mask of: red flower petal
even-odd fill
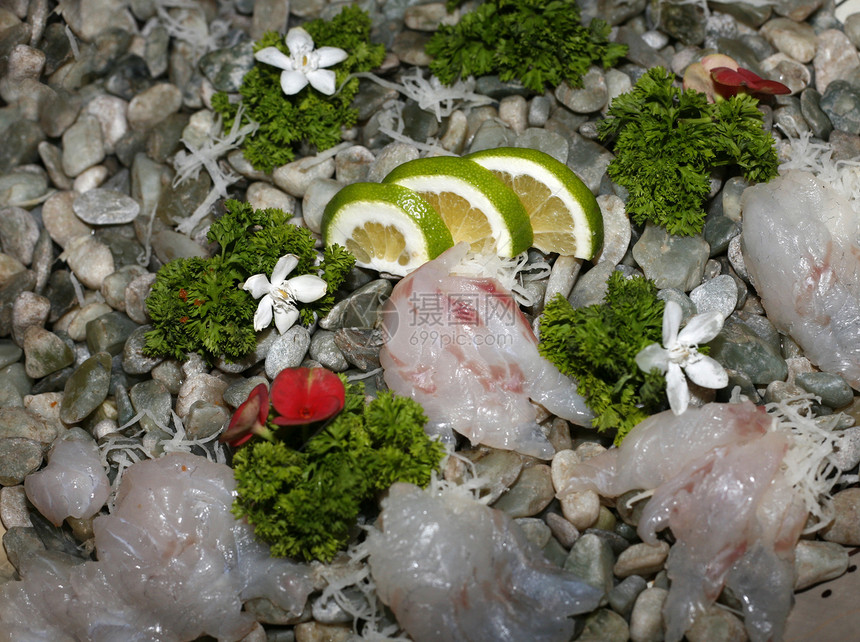
[[[345,392],[343,384],[337,375],[325,368],[289,368],[280,372],[273,381],[271,393],[272,403],[279,415],[272,421],[278,425],[302,425],[330,418],[344,408]]]
[[[761,94],[766,95],[788,94],[792,91],[785,85],[776,81],[761,78],[756,74],[746,69],[740,68],[734,70],[727,67],[717,67],[711,70],[711,76],[715,83],[732,88],[747,87],[751,95]],[[719,91],[722,96],[727,97],[724,91]]]
[[[261,383],[253,389],[246,400],[237,409],[233,415],[227,429],[219,436],[219,440],[235,447],[242,445],[252,437],[254,428],[265,426],[269,410],[268,391],[266,385]]]

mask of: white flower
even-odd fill
[[[299,312],[295,305],[296,301],[307,303],[315,301],[325,295],[328,285],[322,278],[310,274],[298,276],[287,280],[287,275],[294,270],[298,263],[298,257],[293,254],[287,254],[279,259],[273,270],[271,282],[265,275],[260,274],[249,277],[241,287],[250,292],[254,299],[262,297],[254,317],[254,330],[259,331],[269,326],[273,318],[279,333],[284,333],[295,323],[299,316]]]
[[[283,69],[280,79],[282,89],[286,95],[296,94],[308,84],[322,93],[330,95],[336,91],[334,71],[320,68],[329,67],[346,59],[349,55],[342,49],[326,46],[314,50],[314,43],[309,33],[301,27],[296,27],[289,30],[285,39],[290,55],[288,57],[275,47],[267,47],[255,53],[255,58],[259,61]]]
[[[696,345],[712,340],[719,332],[723,324],[723,315],[716,311],[696,315],[690,318],[684,329],[679,332],[682,315],[682,310],[679,304],[673,301],[666,301],[663,319],[662,335],[664,348],[655,343],[646,347],[637,354],[635,358],[637,365],[646,372],[657,367],[666,377],[669,403],[674,414],[679,415],[686,410],[689,402],[690,394],[685,375],[699,386],[715,389],[724,388],[728,383],[728,375],[720,364],[712,358],[698,353]]]

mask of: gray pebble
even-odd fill
[[[570,138],[569,156],[567,162],[568,167],[583,181],[592,193],[596,194],[604,177],[607,167],[613,158],[612,154],[601,145],[593,141],[588,140],[578,134],[574,133]]]
[[[42,208],[42,222],[53,240],[62,248],[66,248],[74,238],[91,234],[92,228],[77,217],[73,210],[72,205],[77,195],[72,191],[55,193],[47,199]]]
[[[633,544],[620,553],[614,567],[614,572],[617,577],[624,578],[633,575],[649,576],[658,572],[662,569],[669,553],[669,544],[660,540],[656,545],[652,545],[644,543]]]
[[[462,454],[474,463],[476,476],[488,483],[481,490],[481,497],[484,502],[493,503],[512,485],[519,476],[523,468],[522,458],[519,454],[509,451],[490,449],[489,452],[479,451],[467,451]]]
[[[258,181],[250,185],[246,192],[246,201],[255,209],[268,209],[272,208],[281,210],[288,214],[295,214],[296,210],[297,200],[293,197],[265,182]]]
[[[755,334],[749,326],[729,319],[719,334],[711,343],[711,356],[725,367],[742,372],[748,376],[754,384],[765,385],[775,380],[784,381],[788,373],[787,363],[768,343]]]
[[[75,341],[84,341],[86,338],[86,327],[89,322],[111,312],[112,308],[108,305],[100,301],[94,301],[87,304],[72,314],[74,315],[68,325],[67,332],[71,339]]]
[[[380,367],[379,353],[384,341],[382,332],[376,329],[362,328],[340,328],[334,332],[334,342],[349,363],[363,372],[367,372]]]
[[[608,91],[603,73],[598,67],[592,66],[582,78],[582,87],[573,89],[566,82],[562,82],[556,89],[554,94],[560,103],[575,113],[592,113],[598,111],[606,105],[608,100]]]
[[[76,123],[66,130],[62,137],[63,145],[63,152],[62,163],[64,174],[72,179],[88,168],[101,162],[105,157],[105,153],[100,124],[97,118],[89,114],[81,114]]]
[[[554,496],[550,467],[544,464],[537,464],[528,468],[524,468],[515,483],[493,504],[494,508],[504,511],[512,518],[530,517],[538,514],[551,502]]]
[[[180,387],[175,406],[175,412],[179,417],[184,419],[193,404],[198,401],[204,401],[213,405],[223,405],[223,393],[228,384],[222,379],[216,376],[203,373],[197,373],[187,377]]]
[[[760,34],[781,52],[802,63],[812,62],[816,49],[816,35],[814,29],[806,23],[799,23],[787,18],[778,17],[769,21],[761,27]]]
[[[102,315],[86,324],[86,343],[91,353],[106,352],[112,355],[118,355],[122,353],[126,342],[133,331],[139,326],[121,312],[113,311],[107,314]]]
[[[547,525],[541,518],[522,517],[514,520],[522,530],[529,541],[539,548],[543,549],[549,542],[552,537],[552,533]]]
[[[101,128],[104,146],[106,154],[115,154],[115,146],[128,130],[128,122],[126,118],[128,103],[124,100],[116,96],[104,94],[94,98],[88,102],[85,108],[86,112],[94,116],[98,119]]]
[[[769,77],[784,84],[791,90],[792,95],[798,94],[809,86],[811,79],[811,73],[807,66],[782,53],[776,53],[761,61],[761,71]]]
[[[596,258],[597,263],[608,262],[612,265],[617,265],[627,252],[632,234],[631,224],[623,201],[616,195],[601,195],[596,198],[603,216],[604,228],[604,241],[603,246]]]
[[[149,413],[139,420],[140,427],[147,432],[160,431],[158,424],[166,425],[170,422],[172,402],[171,396],[164,384],[153,379],[134,384],[128,392],[129,398],[134,410],[135,415],[145,411]]]
[[[547,512],[545,516],[546,523],[550,529],[552,534],[564,548],[570,549],[581,534],[577,528],[561,515],[553,512]]]
[[[20,347],[13,342],[7,339],[0,339],[0,370],[13,363],[17,362],[23,354],[23,352]]]
[[[568,300],[574,308],[586,307],[603,301],[607,288],[607,280],[615,269],[611,262],[607,261],[598,264],[587,272],[580,275],[573,288]]]
[[[573,546],[564,566],[565,570],[569,571],[586,583],[606,593],[613,588],[613,574],[614,556],[608,542],[594,534],[586,533],[581,536]]]
[[[152,368],[151,373],[153,379],[157,380],[164,384],[171,394],[178,394],[184,377],[179,362],[173,359],[168,359]]]
[[[129,282],[125,289],[124,296],[124,310],[131,320],[139,324],[146,324],[151,320],[146,306],[146,300],[156,279],[156,273],[145,273],[136,277]]]
[[[469,146],[469,152],[472,153],[488,149],[494,149],[500,147],[509,146],[514,138],[514,136],[510,129],[504,125],[501,121],[494,119],[488,119],[483,122],[475,134]]]
[[[106,302],[112,308],[121,312],[125,312],[125,297],[126,289],[131,282],[136,278],[145,274],[150,274],[146,270],[138,265],[134,264],[121,267],[113,273],[104,279],[100,291]]]
[[[24,265],[29,266],[33,259],[34,250],[40,234],[38,225],[30,212],[18,207],[7,207],[0,210],[0,247],[4,253],[17,259]]]
[[[192,404],[184,420],[184,428],[189,439],[204,439],[219,433],[229,420],[230,416],[223,405],[215,405],[205,400],[198,400]]]
[[[30,327],[44,327],[50,312],[51,304],[47,298],[29,291],[24,291],[17,296],[14,302],[12,310],[12,337],[20,344],[23,339],[25,331]]]
[[[360,145],[353,145],[337,153],[335,157],[335,177],[338,183],[345,185],[366,180],[369,170],[375,159],[373,153],[365,147]]]
[[[860,59],[855,48],[846,34],[838,29],[827,29],[817,34],[817,44],[813,64],[815,76],[815,87],[818,92],[824,93],[831,82],[835,80],[850,80],[852,73],[860,68]]]
[[[305,225],[313,232],[317,234],[321,233],[321,224],[325,208],[329,202],[340,189],[344,186],[334,179],[326,178],[319,178],[309,185],[304,195],[302,202],[302,214]]]
[[[255,63],[253,45],[249,40],[235,46],[211,51],[200,58],[199,65],[200,70],[217,91],[230,92],[237,92],[241,86],[245,74],[253,68]]]
[[[102,403],[108,394],[111,370],[111,354],[100,352],[89,358],[80,365],[69,378],[65,385],[63,399],[60,410],[60,419],[66,424],[76,423],[84,419]]]
[[[728,642],[742,642],[749,639],[741,619],[724,608],[713,605],[696,615],[692,627],[686,632],[687,642],[713,642],[719,640],[724,640]]]
[[[516,134],[522,134],[528,125],[528,105],[526,100],[523,96],[517,95],[503,97],[499,103],[499,118],[504,123]]]
[[[513,147],[537,149],[551,156],[560,162],[566,163],[569,156],[569,145],[567,140],[560,134],[540,128],[534,127],[529,127],[517,136],[513,142]]]
[[[265,372],[271,381],[282,369],[300,366],[310,345],[310,335],[307,329],[301,326],[294,326],[285,333],[278,336],[271,346],[265,360]]]
[[[552,105],[550,99],[546,96],[536,96],[529,101],[527,115],[527,122],[530,127],[539,128],[543,127],[547,123]]]
[[[838,492],[833,497],[834,522],[823,533],[823,539],[847,546],[855,546],[860,545],[860,488],[849,488]]]
[[[135,95],[129,103],[127,111],[128,124],[135,130],[148,130],[178,111],[182,105],[182,92],[178,87],[170,83],[159,83]]]
[[[75,358],[73,350],[61,339],[54,333],[37,326],[30,326],[23,335],[23,347],[25,358],[25,370],[28,376],[35,378],[40,378],[73,364]]]
[[[800,539],[795,549],[795,577],[794,590],[799,591],[821,582],[837,578],[847,571],[849,560],[848,550],[841,545],[831,542],[812,541]]]
[[[642,235],[633,248],[633,256],[648,278],[654,280],[658,288],[672,287],[687,292],[700,284],[710,250],[706,242],[700,237],[680,237],[668,234],[664,229],[648,223]]]
[[[647,587],[647,581],[642,577],[638,575],[632,575],[625,578],[613,587],[608,594],[608,598],[609,604],[614,611],[626,618],[628,618],[633,609],[637,598]]]
[[[808,373],[799,373],[795,379],[796,383],[805,390],[820,397],[823,404],[831,408],[840,408],[849,404],[853,401],[854,395],[853,390],[840,375],[826,372],[810,372]]]
[[[137,217],[140,211],[140,207],[138,203],[127,195],[111,189],[95,188],[80,195],[73,201],[73,210],[80,219],[89,224],[96,225],[107,225],[129,223]]]
[[[631,612],[630,621],[630,636],[631,642],[663,642],[663,625],[662,608],[668,594],[668,590],[658,587],[649,587],[640,593]]]
[[[259,376],[255,376],[247,379],[238,379],[227,387],[223,394],[223,400],[233,408],[236,408],[247,400],[252,390],[262,383],[268,388],[268,381],[265,377]]]
[[[336,344],[334,332],[328,330],[318,329],[312,336],[309,347],[309,356],[318,362],[324,367],[336,372],[342,372],[348,369],[350,364]]]
[[[124,371],[128,374],[136,375],[147,374],[156,366],[164,360],[163,357],[151,357],[143,354],[143,350],[146,344],[146,333],[152,330],[154,326],[148,325],[141,325],[132,331],[124,345],[122,354],[123,358],[122,366]]]
[[[311,156],[302,158],[274,169],[272,176],[275,184],[287,193],[296,197],[303,197],[310,185],[320,178],[330,178],[334,175],[335,167],[335,160],[329,157],[321,161],[315,157]]]
[[[618,614],[608,609],[603,608],[595,611],[585,617],[585,626],[581,634],[575,639],[579,642],[625,642],[629,639],[629,628],[627,622]]]
[[[719,312],[725,320],[734,310],[738,301],[738,289],[734,279],[730,275],[722,274],[707,281],[690,292],[690,299],[695,303],[698,313],[705,313],[713,311]]]
[[[820,108],[827,116],[835,128],[851,134],[860,134],[860,90],[850,83],[844,80],[835,80],[828,85],[820,101]]]
[[[725,253],[732,238],[738,236],[740,232],[740,228],[738,222],[724,215],[717,215],[706,219],[703,229],[703,237],[710,247],[710,258]]]
[[[546,289],[544,295],[544,303],[547,303],[559,293],[566,298],[569,296],[578,277],[583,261],[575,257],[562,255],[558,257],[554,263],[548,279],[546,283]]]
[[[835,453],[835,464],[842,470],[850,470],[860,463],[860,427],[856,426],[839,431],[839,440],[837,449]]]
[[[74,274],[83,285],[94,290],[99,290],[105,278],[115,271],[114,259],[109,247],[93,237],[80,236],[71,240],[65,250],[60,256],[68,265]]]

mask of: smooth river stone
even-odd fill
[[[87,191],[76,198],[73,203],[73,210],[80,219],[87,223],[95,225],[107,225],[128,223],[134,220],[140,212],[140,206],[135,200],[119,191],[103,188],[95,188]]]

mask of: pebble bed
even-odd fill
[[[87,555],[73,544],[91,536],[91,520],[69,520],[65,529],[45,529],[26,502],[22,481],[41,466],[51,441],[69,426],[81,426],[101,445],[143,410],[150,414],[121,432],[131,445],[169,440],[172,411],[181,419],[189,440],[217,435],[252,388],[287,367],[317,365],[363,377],[369,392],[384,387],[370,336],[377,305],[391,293],[393,281],[356,268],[347,284],[350,295],[314,327],[262,332],[256,353],[237,363],[208,365],[194,354],[185,362],[142,355],[148,320],[145,300],[159,268],[174,257],[206,256],[207,216],[186,235],[175,230],[208,196],[213,185],[207,170],[175,185],[173,160],[185,141],[205,141],[215,119],[207,103],[215,91],[235,92],[253,61],[250,43],[267,31],[334,14],[341,4],[317,0],[210,0],[179,9],[157,0],[67,0],[59,17],[53,0],[4,0],[0,8],[0,265],[0,396],[0,583],[15,579],[17,561],[36,554]],[[318,235],[323,206],[342,185],[380,179],[393,167],[427,153],[428,146],[458,154],[509,145],[540,149],[568,164],[597,196],[606,220],[606,246],[595,265],[533,254],[554,264],[549,278],[528,283],[538,303],[525,311],[536,319],[549,296],[562,291],[576,307],[600,301],[611,270],[644,275],[656,281],[662,297],[680,302],[687,313],[718,308],[730,316],[714,356],[730,367],[731,383],[758,402],[778,401],[805,391],[820,396],[819,412],[841,411],[860,420],[860,401],[840,376],[816,372],[797,345],[770,324],[742,266],[740,195],[747,184],[740,178],[715,177],[703,235],[672,238],[659,228],[632,226],[624,212],[622,191],[604,173],[613,155],[597,140],[597,123],[611,98],[627,90],[649,68],[660,65],[679,73],[707,52],[727,53],[743,66],[788,84],[793,93],[761,108],[782,149],[788,136],[829,142],[834,160],[860,157],[860,13],[840,22],[830,0],[774,0],[763,8],[760,2],[686,2],[631,0],[580,1],[585,20],[598,14],[614,25],[613,38],[630,46],[627,56],[615,70],[590,69],[580,90],[563,85],[540,96],[492,77],[479,78],[473,91],[494,99],[492,105],[455,111],[441,120],[396,92],[363,79],[355,104],[360,120],[333,155],[301,158],[266,175],[252,169],[238,150],[226,151],[217,161],[235,177],[228,194],[260,208],[279,207]],[[563,454],[548,465],[511,452],[479,448],[464,451],[498,496],[493,506],[513,516],[547,557],[596,585],[611,586],[606,606],[580,620],[579,640],[661,640],[660,609],[668,583],[663,566],[671,545],[639,543],[633,515],[607,507],[593,491],[559,503],[553,481],[569,464],[600,453],[610,442],[558,419],[544,418],[551,442]],[[373,8],[374,38],[389,51],[383,67],[389,79],[429,63],[423,47],[444,14],[442,4],[391,0]],[[835,495],[836,524],[819,539],[801,541],[797,550],[798,590],[838,576],[849,568],[849,552],[860,543],[860,488],[845,488]],[[352,634],[351,617],[312,596],[302,617],[285,622],[263,604],[254,606],[259,625],[245,640],[347,640]],[[743,622],[728,610],[716,607],[698,620],[688,640],[744,640]],[[860,428],[851,421],[844,431],[841,465],[852,473],[860,460]]]

